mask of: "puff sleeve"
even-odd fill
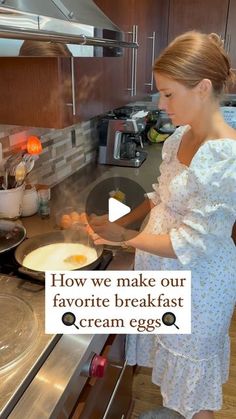
[[[155,205],[159,205],[157,204],[160,203],[161,199],[160,201],[159,186],[159,184],[157,183],[153,184],[152,185],[153,191],[151,192],[146,193],[145,196],[146,197],[152,201]]]
[[[188,183],[191,183],[191,188],[192,192],[186,203],[186,210],[178,227],[170,229],[170,236],[173,248],[178,259],[184,265],[196,263],[200,257],[209,257],[216,252],[220,245],[221,240],[227,237],[230,239],[233,225],[236,218],[236,140],[212,140],[204,144],[194,157],[191,163],[189,170]]]
[[[175,132],[166,139],[163,145],[162,152],[162,162],[160,166],[160,174],[165,169],[165,165],[169,163],[172,158],[176,148],[176,143],[181,137],[186,128],[186,126],[181,126],[176,129]],[[157,205],[161,202],[160,191],[159,177],[158,179],[157,177],[157,183],[152,184],[153,191],[152,192],[148,192],[145,196],[151,200],[155,205]]]

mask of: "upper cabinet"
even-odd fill
[[[0,88],[1,92],[0,115],[0,124],[5,124],[57,128],[62,128],[104,113],[117,107],[123,106],[133,100],[142,99],[155,90],[152,74],[152,64],[155,57],[167,42],[168,10],[169,0],[121,0],[114,2],[107,0],[96,0],[97,4],[113,22],[117,24],[125,34],[126,40],[138,41],[139,46],[138,50],[124,49],[121,57],[60,58],[54,57],[6,57],[0,58]]]
[[[225,47],[230,56],[231,61],[231,65],[233,69],[236,69],[236,17],[236,0],[230,0],[229,4],[229,8],[227,24],[225,39]]]
[[[236,69],[236,0],[170,0],[168,32],[168,43],[170,41],[180,34],[190,30],[198,30],[205,33],[209,33],[214,32],[221,36],[224,41],[225,49],[229,55],[232,68]],[[233,86],[230,90],[231,94],[236,92],[236,86]]]
[[[229,0],[170,0],[169,20],[168,41],[169,42],[178,35],[187,31],[194,30],[198,30],[205,33],[212,33],[210,32],[218,33],[224,39],[227,24],[228,8]]]
[[[126,39],[131,39],[136,40],[139,46],[136,51],[126,50],[124,56],[124,73],[123,84],[120,86],[123,91],[126,102],[134,100],[141,99],[155,91],[155,88],[152,71],[152,66],[155,58],[167,43],[168,14],[169,10],[169,0],[120,0],[117,2],[112,2],[109,0],[95,0],[96,4],[104,11],[106,15],[124,31],[126,35]]]
[[[125,34],[126,40],[132,40],[137,42],[139,46],[137,50],[125,49],[123,56],[117,57],[64,58],[50,57],[34,57],[0,58],[0,89],[1,93],[0,112],[0,124],[61,128],[86,120],[133,101],[140,100],[155,92],[155,87],[152,70],[153,62],[165,46],[176,36],[186,31],[194,29],[207,33],[216,32],[225,39],[225,47],[231,56],[232,67],[236,69],[236,0],[121,0],[117,1],[105,0],[95,0],[95,2],[105,13]]]

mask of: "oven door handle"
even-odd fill
[[[125,360],[125,362],[121,371],[119,377],[117,381],[114,389],[108,404],[103,416],[102,419],[106,419],[107,416],[109,412],[111,406],[115,397],[119,386],[125,371],[127,364],[127,360]],[[118,365],[115,367],[120,368],[122,368]]]

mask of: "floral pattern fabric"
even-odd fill
[[[236,141],[228,138],[207,141],[198,150],[188,167],[179,162],[177,155],[179,145],[183,134],[190,127],[186,126],[177,128],[174,134],[164,142],[158,183],[153,185],[154,191],[147,195],[155,204],[143,231],[159,234],[169,233],[177,259],[159,257],[137,249],[135,260],[135,270],[191,270],[192,278],[192,335],[129,335],[127,339],[127,353],[128,363],[152,367],[152,381],[161,387],[164,405],[182,414],[187,419],[191,419],[199,410],[220,410],[222,402],[222,385],[228,378],[230,351],[228,331],[235,304],[236,294],[236,248],[231,237],[232,227],[236,218]]]

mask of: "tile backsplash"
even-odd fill
[[[90,162],[96,159],[98,141],[97,128],[97,118],[59,130],[55,129],[34,128],[4,125],[0,125],[0,143],[2,144],[3,158],[22,149],[26,149],[26,144],[27,140],[30,135],[35,135],[39,137],[42,144],[43,150],[35,164],[35,166],[27,178],[29,183],[41,183],[46,184],[52,187]]]

